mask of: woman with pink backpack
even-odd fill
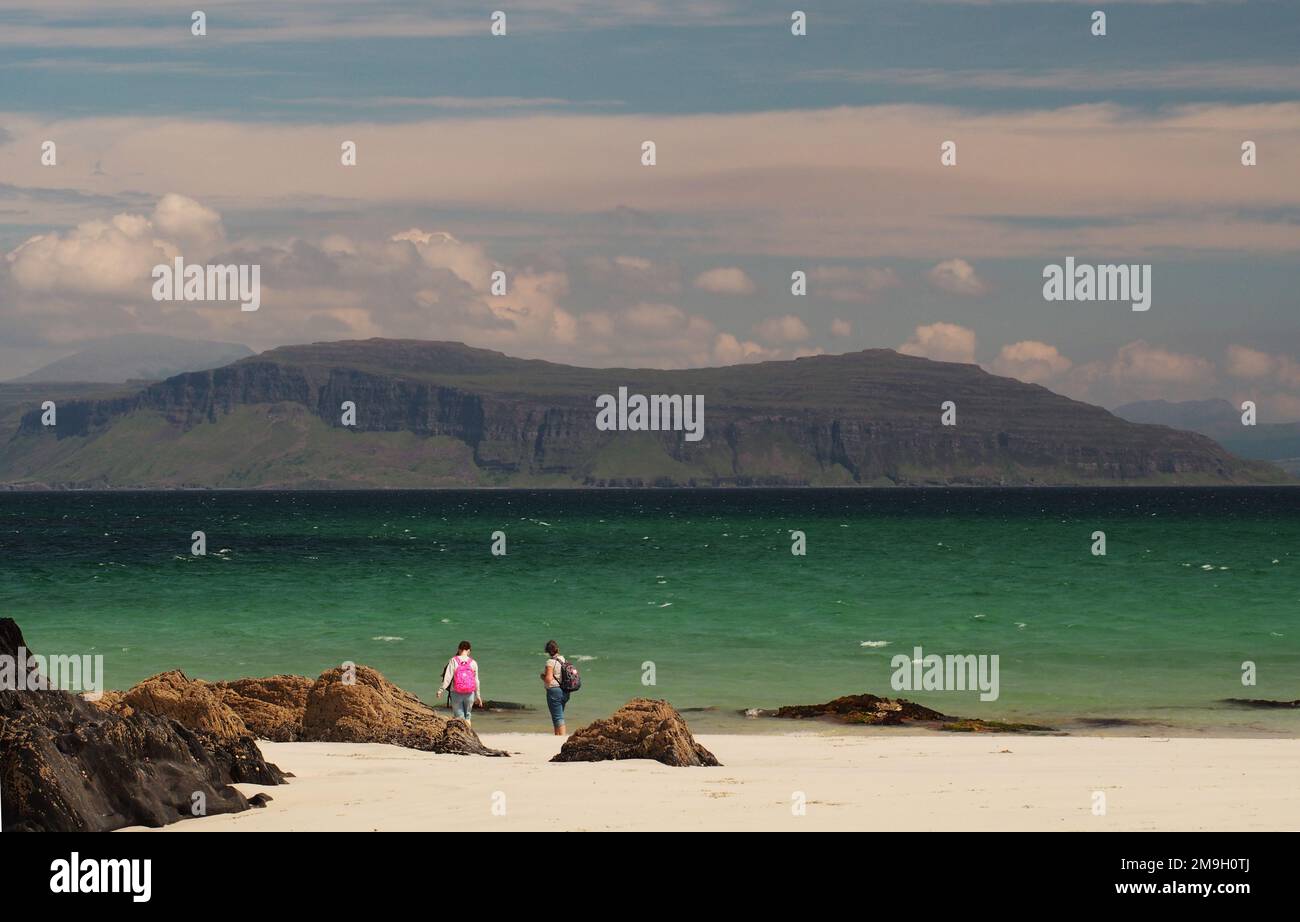
[[[471,724],[471,713],[476,698],[478,706],[483,707],[478,663],[470,656],[471,645],[467,640],[459,643],[457,654],[448,661],[437,697],[441,699],[443,691],[450,690],[449,700],[454,718],[463,719],[467,724]]]

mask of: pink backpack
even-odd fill
[[[468,694],[476,691],[477,686],[473,659],[469,658],[462,662],[457,661],[453,677],[452,690],[459,694]]]

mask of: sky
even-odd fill
[[[205,2],[206,35],[192,33],[193,1],[0,0],[0,380],[24,374],[97,338],[136,331],[243,343],[251,347],[378,336],[447,340],[578,365],[688,367],[883,348],[980,366],[1107,407],[1143,399],[1255,399],[1263,422],[1300,420],[1300,53],[1300,3],[1259,0],[1108,2],[1101,0],[869,0],[771,3],[764,0],[494,0],[490,2]],[[236,303],[154,301],[151,268],[179,256],[188,263],[260,265],[261,308],[245,313]],[[1044,300],[1043,268],[1066,261],[1151,265],[1151,309],[1136,313],[1127,302]],[[791,293],[792,272],[806,273],[807,295]],[[806,35],[792,35],[792,11],[806,13]],[[956,143],[956,166],[940,163],[943,142]],[[1093,10],[1106,12],[1106,35],[1093,35]],[[341,163],[342,144],[356,143],[356,166]],[[1257,164],[1242,165],[1243,142],[1255,142]],[[492,272],[505,272],[506,295],[492,292]],[[642,164],[643,142],[655,142],[655,165]],[[505,35],[491,33],[496,10],[505,13]],[[55,164],[43,164],[44,142],[54,142]]]

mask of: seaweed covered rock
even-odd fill
[[[328,670],[315,680],[292,674],[209,683],[188,680],[178,671],[155,676],[128,692],[116,708],[127,706],[164,713],[196,729],[223,727],[229,739],[232,727],[239,726],[261,738],[279,742],[297,741],[385,743],[439,753],[502,755],[507,753],[485,747],[465,722],[443,718],[436,711],[368,666],[346,670],[340,667]]]
[[[562,746],[560,753],[552,758],[552,762],[582,762],[632,759],[648,759],[676,767],[721,765],[715,756],[694,740],[685,721],[677,710],[665,701],[637,698],[628,702],[608,718],[598,720],[574,733]]]
[[[832,718],[841,722],[866,724],[897,725],[909,721],[921,721],[930,722],[951,720],[941,713],[904,699],[883,698],[868,694],[842,696],[824,704],[781,707],[770,716],[789,719]]]
[[[1223,700],[1223,702],[1237,707],[1263,709],[1293,709],[1300,708],[1300,699],[1292,700],[1228,698]]]
[[[130,716],[135,710],[124,703],[125,693],[120,691],[112,690],[106,690],[94,696],[83,693],[82,697],[93,705],[103,710],[113,712],[123,716]]]
[[[509,753],[486,747],[465,721],[444,719],[417,697],[403,690],[369,667],[357,666],[351,671],[338,667],[322,673],[308,692],[302,723],[301,740],[360,743],[385,743],[437,753],[495,756],[505,756]]]
[[[485,700],[481,706],[475,708],[475,712],[524,711],[530,711],[535,709],[531,706],[523,703],[505,701]]]
[[[178,669],[149,677],[131,688],[123,695],[120,703],[136,711],[142,711],[172,718],[192,729],[206,731],[225,739],[233,740],[249,734],[249,729],[237,713],[222,702],[221,697],[209,684],[199,680],[191,680]]]
[[[223,704],[235,712],[253,734],[260,738],[278,742],[291,742],[301,738],[302,722],[309,693],[315,681],[301,675],[277,675],[263,678],[243,678],[232,681],[212,683],[212,688]]]
[[[926,724],[936,729],[952,732],[988,732],[992,733],[1033,732],[1055,732],[1054,728],[1035,724],[984,720],[949,716],[906,699],[892,699],[866,694],[839,697],[823,704],[780,707],[775,711],[755,711],[753,716],[766,716],[789,719],[827,719],[842,723],[870,725],[897,726],[912,723]]]

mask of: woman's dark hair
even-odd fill
[[[471,645],[469,641],[461,641],[458,646],[458,654],[471,649]]]
[[[560,648],[559,647],[555,640],[549,640],[546,644],[544,649],[547,654],[554,656],[559,653]]]

